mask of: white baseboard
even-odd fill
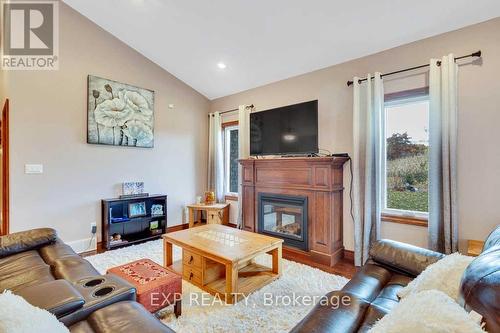
[[[79,253],[96,250],[97,248],[97,243],[95,235],[93,238],[89,238],[78,240],[68,242],[64,242],[67,244],[77,253]]]

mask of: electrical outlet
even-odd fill
[[[92,234],[96,234],[97,230],[96,222],[91,222],[91,232]]]

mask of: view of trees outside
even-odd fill
[[[386,106],[386,148],[387,158],[386,167],[387,189],[387,208],[393,209],[424,212],[428,212],[428,150],[429,146],[428,129],[428,115],[429,104],[427,100],[422,101]]]
[[[229,192],[234,193],[238,193],[238,153],[239,155],[238,146],[238,128],[230,131],[230,148],[229,155],[230,153],[229,178]]]

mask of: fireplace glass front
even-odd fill
[[[284,243],[300,249],[307,250],[307,197],[297,196],[292,196],[277,194],[259,193],[259,217],[258,224],[260,233],[266,234],[284,239]]]

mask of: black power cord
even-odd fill
[[[90,239],[89,243],[87,247],[84,251],[84,252],[90,250],[91,246],[96,234],[94,233],[93,233]]]
[[[349,191],[350,203],[350,214],[354,224],[355,220],[353,212],[353,199],[352,195],[353,187],[353,172],[352,159],[353,158],[349,157],[349,161],[350,175],[351,179],[350,180],[350,187]]]
[[[334,153],[336,154],[331,154],[328,156],[337,157],[347,157],[349,161],[350,177],[349,195],[350,201],[350,214],[353,221],[354,223],[355,217],[354,219],[353,204],[353,171],[352,158],[347,154],[349,153]]]

